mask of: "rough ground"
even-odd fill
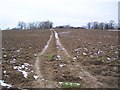
[[[117,88],[118,86],[118,77],[117,66],[118,62],[117,57],[119,44],[118,46],[117,42],[117,32],[101,31],[73,30],[57,30],[51,29],[51,31],[47,31],[48,35],[46,34],[44,39],[41,39],[44,41],[39,41],[45,44],[41,44],[42,48],[40,47],[41,50],[35,54],[34,60],[28,59],[31,60],[26,62],[30,64],[28,68],[30,68],[30,71],[33,70],[33,72],[28,74],[27,78],[22,77],[21,73],[22,72],[15,72],[14,69],[9,69],[5,67],[9,65],[12,67],[8,58],[9,55],[6,55],[8,51],[6,51],[6,47],[9,48],[7,44],[4,45],[7,45],[3,49],[3,58],[9,61],[4,61],[3,64],[3,78],[7,83],[11,84],[15,87],[42,88],[58,88],[62,87],[62,82],[72,82],[79,83],[81,84],[81,88]],[[12,74],[13,77],[17,75],[16,80],[20,80],[22,78],[22,81],[18,81],[18,83],[10,82],[9,83],[9,79],[11,81],[12,77],[10,75]],[[17,65],[23,64],[24,63],[17,61]],[[9,78],[6,78],[5,75],[9,75]],[[10,73],[4,73],[5,70]],[[114,40],[111,44],[110,40]],[[34,79],[33,76],[37,76]],[[31,46],[33,49],[32,45],[34,45],[33,43]],[[38,43],[36,45],[40,46],[38,44]],[[31,56],[30,54],[27,56]],[[34,49],[37,50],[37,48]],[[13,73],[10,72],[13,71]],[[8,39],[7,37],[6,40]],[[16,55],[19,56],[21,55]]]

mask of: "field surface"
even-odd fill
[[[4,86],[16,88],[71,88],[69,87],[76,88],[118,88],[118,62],[119,64],[118,57],[119,50],[118,39],[118,31],[97,30],[93,30],[71,29],[53,29],[47,30],[24,30],[20,31],[14,30],[10,30],[2,31],[2,79],[0,82],[2,86]]]

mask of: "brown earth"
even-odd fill
[[[58,33],[60,38],[61,42],[67,50],[71,56],[75,57],[76,58],[75,62],[80,64],[83,68],[95,77],[97,81],[105,85],[104,87],[109,88],[117,88],[118,86],[118,62],[119,64],[118,55],[120,50],[119,47],[120,47],[118,43],[118,33],[117,31],[97,30],[66,30],[62,29],[64,30],[57,30]],[[84,83],[83,85],[85,85]],[[85,87],[87,87],[86,85]]]
[[[44,47],[49,39],[51,33],[50,30],[27,30],[19,31],[11,30],[5,31],[7,30],[3,31],[2,32],[2,54],[3,60],[2,58],[2,63],[3,71],[2,69],[3,76],[2,76],[6,83],[10,84],[15,87],[32,87],[32,82],[36,80],[33,78],[34,72],[35,72],[33,67],[38,53],[41,52]],[[24,78],[21,72],[18,71],[13,68],[15,66],[20,66],[24,64],[24,63],[28,63],[32,66],[28,66],[29,70],[26,70],[28,73],[29,71],[28,78]],[[16,61],[17,62],[13,63],[11,62],[14,58]],[[22,69],[25,70],[25,68]],[[6,71],[6,73],[3,72]]]
[[[3,54],[3,72],[6,70],[6,73],[3,73],[3,79],[7,83],[11,84],[15,87],[42,88],[59,88],[63,86],[59,83],[62,82],[72,82],[79,83],[81,84],[81,88],[117,88],[118,86],[118,66],[117,68],[118,62],[118,50],[119,52],[118,46],[119,48],[118,41],[118,32],[107,31],[87,30],[67,30],[58,29],[51,31],[51,40],[50,37],[50,30],[42,30],[20,31],[3,31],[3,44],[2,48]],[[24,78],[21,72],[19,72],[13,69],[13,66],[22,64],[24,63],[28,63],[32,66],[29,66],[29,73],[27,78]],[[13,57],[17,59],[16,63],[12,64],[10,62]],[[45,46],[48,40],[49,40],[48,47],[45,49],[43,49]],[[33,78],[33,74],[39,77],[36,79]],[[56,37],[56,30],[58,33],[59,38]],[[19,50],[20,48],[20,52],[16,52],[16,50]]]

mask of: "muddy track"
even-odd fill
[[[104,85],[96,80],[98,79],[96,78],[85,70],[82,65],[78,64],[79,65],[76,65],[76,61],[71,57],[67,51],[63,46],[60,41],[59,36],[58,38],[58,34],[53,28],[51,31],[51,35],[49,40],[44,48],[41,53],[39,53],[36,59],[35,65],[35,69],[36,73],[35,73],[38,77],[36,81],[35,81],[33,86],[36,88],[53,88],[60,87],[62,86],[58,83],[60,82],[68,80],[68,81],[73,81],[71,80],[72,78],[74,83],[74,81],[80,82],[78,81],[82,82],[82,83],[81,87],[86,88],[95,88],[104,87]],[[79,67],[79,71],[77,71],[76,76],[77,74],[80,78],[73,77],[75,76],[74,71],[78,70]],[[68,76],[65,76],[65,74],[66,72]],[[62,76],[63,74],[63,78]],[[66,78],[68,79],[65,79]]]

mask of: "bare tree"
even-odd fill
[[[114,29],[115,24],[116,23],[112,20],[109,21],[109,27],[108,25],[109,29]]]
[[[18,26],[22,31],[22,29],[26,29],[26,23],[22,21],[18,22]]]
[[[53,27],[53,23],[49,21],[42,21],[40,24],[40,28],[45,29],[49,29]]]
[[[99,23],[96,21],[94,22],[93,23],[93,29],[98,29],[98,27]]]
[[[99,24],[99,29],[104,29],[104,23],[102,22],[100,23]]]
[[[91,29],[91,22],[88,22],[87,27],[89,29]]]

